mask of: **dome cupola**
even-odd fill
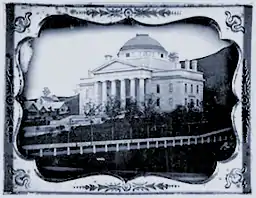
[[[136,36],[127,41],[120,49],[118,55],[119,57],[132,58],[147,56],[157,57],[161,58],[165,58],[167,56],[167,52],[161,44],[156,40],[152,38],[147,34],[136,34]]]

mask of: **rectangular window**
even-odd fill
[[[126,57],[130,57],[130,53],[126,53]]]
[[[193,93],[193,84],[191,84],[191,93]]]
[[[190,61],[190,69],[193,69],[192,64]]]
[[[156,102],[157,102],[157,105],[159,108],[160,104],[160,98],[158,98]]]
[[[187,93],[187,84],[185,84],[185,93]]]
[[[187,98],[185,98],[185,106],[187,106]]]
[[[157,84],[157,93],[160,93],[160,86],[161,85]]]
[[[197,85],[197,90],[196,91],[198,95],[199,92],[199,85]]]
[[[197,98],[197,106],[200,106],[199,100]]]
[[[169,92],[173,92],[173,84],[171,82],[169,85]]]
[[[161,58],[165,57],[163,56],[165,55],[161,54]]]
[[[194,100],[192,99],[190,99],[190,103],[191,107],[194,107]]]

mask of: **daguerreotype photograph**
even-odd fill
[[[34,193],[115,194],[147,194],[198,193],[202,194],[227,193],[238,194],[251,193],[250,128],[250,77],[252,6],[244,5],[144,4],[139,5],[125,4],[69,5],[23,4],[7,3],[6,8],[6,82],[4,157],[4,190],[6,194]]]

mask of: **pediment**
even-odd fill
[[[32,104],[28,109],[29,112],[37,112],[38,110],[36,106],[34,105],[36,104]]]
[[[98,73],[111,72],[115,72],[129,70],[138,68],[137,67],[137,66],[127,63],[126,63],[119,61],[114,61],[112,62],[111,62],[99,68],[94,70],[93,73]]]

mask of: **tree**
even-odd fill
[[[177,106],[177,108],[171,113],[173,129],[173,135],[176,136],[180,135],[182,128],[182,124],[186,122],[186,120],[185,116],[187,109],[186,111],[186,107],[182,106]]]
[[[91,102],[86,103],[84,108],[84,112],[85,116],[89,118],[90,122],[90,129],[91,141],[93,141],[93,120],[95,117],[95,116],[99,114],[101,109],[101,105],[99,105],[101,104],[97,105],[94,103],[90,101]]]
[[[130,139],[132,139],[133,133],[133,128],[135,121],[136,123],[136,118],[138,118],[139,112],[139,107],[136,100],[135,100],[131,98],[127,104],[126,103],[125,114],[125,119],[129,122],[130,126],[130,130],[129,128],[130,134],[129,133]]]
[[[178,55],[178,53],[174,52],[173,53],[169,53],[168,58],[173,61],[174,60],[178,58],[179,58]]]
[[[152,94],[145,96],[145,100],[140,107],[140,111],[139,115],[141,120],[143,120],[146,125],[147,131],[147,137],[149,137],[149,130],[150,124],[155,123],[155,119],[158,113],[156,107],[156,100],[153,94]]]
[[[43,91],[43,95],[47,97],[48,96],[52,93],[51,92],[49,88],[48,87],[44,87],[42,93]]]
[[[122,115],[124,109],[123,108],[121,105],[121,101],[116,97],[109,97],[104,109],[104,111],[110,120],[111,122],[111,135],[113,140],[114,138],[114,133],[115,123],[117,119],[118,119],[120,115]]]

